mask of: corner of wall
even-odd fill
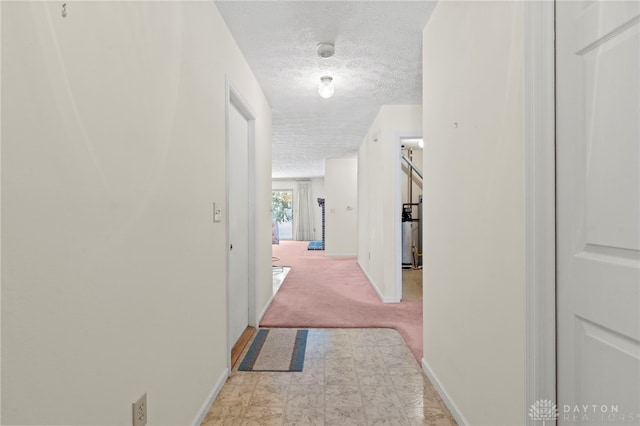
[[[434,372],[430,367],[425,358],[422,358],[421,363],[423,371],[440,396],[459,426],[464,426],[470,424],[464,416],[447,391],[439,380]]]
[[[229,370],[227,367],[220,375],[218,379],[196,415],[194,419],[190,424],[194,426],[200,426],[204,420],[213,403],[219,394],[223,387],[226,381],[229,376]]]
[[[394,297],[386,297],[364,267],[363,266],[360,260],[357,261],[358,265],[366,277],[380,299],[384,303],[400,303],[402,299]]]

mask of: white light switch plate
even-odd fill
[[[221,209],[217,207],[216,203],[214,201],[213,206],[213,221],[216,222],[221,222],[222,218],[222,211]]]

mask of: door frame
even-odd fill
[[[248,236],[248,305],[249,309],[248,316],[249,326],[257,327],[257,287],[258,277],[257,268],[256,231],[257,227],[256,204],[256,171],[255,120],[256,116],[251,107],[234,84],[230,80],[229,76],[225,76],[225,179],[226,183],[225,190],[225,220],[226,280],[226,305],[227,311],[226,315],[227,323],[226,329],[227,333],[227,361],[228,371],[231,372],[231,351],[235,342],[231,342],[230,329],[231,322],[230,315],[231,310],[230,301],[230,242],[229,233],[230,229],[229,218],[230,167],[231,163],[230,153],[229,126],[230,109],[234,108],[247,120],[248,132],[247,160],[248,164]]]
[[[527,415],[529,406],[538,400],[549,400],[556,404],[556,238],[555,219],[556,215],[555,190],[556,169],[555,154],[555,1],[524,2],[524,142],[525,236],[525,399],[524,424],[533,426],[536,422]]]

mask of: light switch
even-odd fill
[[[214,201],[213,206],[213,222],[221,222],[222,218],[222,211],[221,209],[217,207],[216,203]]]

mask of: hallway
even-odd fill
[[[273,255],[279,259],[275,264],[281,266],[290,266],[291,269],[260,323],[261,327],[361,328],[391,328],[397,330],[405,341],[419,365],[422,355],[422,308],[421,293],[399,303],[383,303],[359,265],[355,257],[338,258],[326,256],[324,252],[307,250],[307,241],[283,241],[278,245],[273,245]],[[417,290],[416,282],[411,286]]]
[[[225,425],[342,425],[456,425],[454,420],[437,392],[421,370],[419,363],[421,353],[416,360],[398,331],[388,328],[350,328],[350,321],[346,321],[337,328],[311,328],[308,335],[303,372],[254,372],[238,371],[238,362],[204,420],[202,426]],[[315,293],[309,294],[309,286],[320,286],[319,281],[339,281],[345,285],[357,285],[354,279],[369,293],[350,292],[338,298],[364,296],[364,300],[350,300],[349,303],[374,303],[382,307],[395,305],[382,304],[364,276],[340,275],[339,268],[350,262],[346,259],[327,258],[324,252],[306,251],[307,241],[282,241],[273,247],[274,303],[279,311],[295,311],[296,315],[280,326],[303,326],[314,321],[311,311],[318,310],[315,321],[330,323],[336,318],[341,319],[346,313],[322,314],[322,304]],[[419,305],[422,299],[422,270],[403,270],[403,298]],[[278,292],[289,287],[303,287],[303,301],[290,299],[282,306]],[[421,348],[422,326],[421,315],[414,319],[416,331],[414,339],[419,339]],[[328,290],[323,301],[331,305],[341,305]],[[384,323],[386,315],[378,307],[374,316]],[[265,316],[272,324],[274,315],[271,308]],[[243,359],[251,346],[251,341],[245,347],[239,361]],[[387,322],[393,323],[394,312],[389,309]],[[356,305],[344,308],[352,312]]]
[[[540,405],[614,404],[640,422],[640,299],[640,177],[639,172],[640,2],[579,1],[503,2],[477,1],[195,2],[1,2],[2,102],[0,213],[1,382],[0,423],[10,425],[130,425],[142,416],[149,426],[200,425],[211,408],[209,424],[452,424],[432,390],[436,388],[458,425],[538,425],[547,420],[530,415]],[[329,282],[336,303],[323,306],[323,295],[293,268],[273,302],[270,196],[274,179],[324,179],[322,192],[314,191],[315,229],[333,263],[364,271],[365,279]],[[314,311],[334,323],[295,324],[313,330],[306,373],[281,375],[234,373],[229,362],[236,311],[247,324],[259,325],[268,309],[277,309],[283,296],[291,297],[285,325]],[[403,320],[416,334],[384,322],[401,297],[400,250],[400,139],[423,135],[422,293],[414,284],[402,303],[413,307]],[[240,234],[231,232],[236,215],[229,192],[247,178],[247,196],[238,209],[249,212]],[[248,169],[235,178],[230,142],[241,139]],[[247,120],[241,138],[232,138],[230,107]],[[368,289],[367,303],[342,297],[340,291]],[[320,259],[312,274],[343,276]],[[229,259],[241,254],[242,281]],[[337,313],[349,313],[353,330],[336,329],[347,324]],[[334,96],[325,98],[326,81],[335,86]],[[244,296],[231,297],[240,281]],[[558,424],[570,426],[580,423],[560,418]]]
[[[384,425],[429,425],[448,426],[456,424],[445,405],[414,359],[398,333],[389,329],[311,329],[308,336],[304,372],[238,372],[236,366],[204,420],[201,426],[228,425]]]

